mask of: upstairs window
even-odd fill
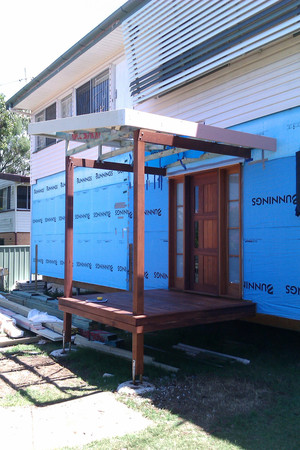
[[[56,103],[55,103],[50,106],[36,115],[35,117],[35,121],[38,122],[56,119]],[[50,138],[46,138],[41,136],[37,136],[36,139],[36,151],[40,150],[56,143],[56,139]]]
[[[19,185],[21,186],[17,186],[17,209],[21,209],[30,210],[30,186],[23,186]]]
[[[89,114],[89,113],[109,111],[109,71],[108,71],[103,72],[77,89],[76,92],[76,103],[77,115]]]
[[[69,95],[61,100],[61,117],[63,118],[72,116],[72,95]]]
[[[11,188],[10,186],[2,189],[0,189],[0,211],[6,211],[11,209]]]

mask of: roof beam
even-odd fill
[[[221,128],[202,124],[198,124],[196,135],[196,138],[203,140],[207,140],[225,144],[235,146],[239,146],[254,149],[259,149],[272,151],[276,151],[276,139],[259,135],[242,132],[234,130]]]
[[[227,155],[238,157],[242,157],[247,159],[251,157],[251,148],[241,148],[228,145],[211,142],[202,141],[197,139],[192,138],[188,138],[170,134],[156,132],[142,129],[144,130],[140,130],[139,137],[140,140],[149,143],[153,143],[176,147],[188,150],[197,150],[212,153]]]
[[[118,163],[109,161],[98,161],[80,158],[72,158],[73,164],[78,167],[83,167],[99,169],[106,170],[112,170],[124,172],[133,172],[133,166],[129,164]],[[166,176],[166,169],[153,167],[145,166],[145,174],[157,175]]]

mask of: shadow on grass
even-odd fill
[[[25,351],[9,352],[5,352],[0,361],[1,366],[0,375],[1,388],[5,387],[9,394],[6,396],[9,398],[5,402],[5,395],[1,395],[3,404],[7,406],[15,405],[14,406],[30,404],[37,406],[46,406],[93,393],[96,391],[95,387],[82,382],[78,382],[76,375],[66,369],[50,358],[39,354],[32,356]]]
[[[186,436],[185,424],[190,423],[199,428],[199,432],[204,432],[211,437],[224,442],[224,449],[233,446],[246,449],[299,449],[300,409],[300,350],[298,333],[241,322],[233,322],[221,324],[150,333],[145,336],[146,353],[155,357],[156,361],[177,367],[181,370],[175,375],[150,366],[145,366],[145,374],[158,389],[149,397],[153,406],[159,411],[171,412],[177,419],[177,430]],[[67,357],[56,362],[49,358],[34,365],[27,358],[25,351],[8,354],[4,356],[11,365],[7,364],[7,373],[2,368],[0,379],[5,381],[14,391],[18,390],[27,401],[38,406],[46,405],[100,391],[114,391],[121,382],[130,379],[132,362],[86,349],[79,349]],[[193,358],[172,347],[180,342],[202,348],[249,359],[250,365],[234,363],[227,360],[205,356]],[[32,389],[46,386],[55,389],[56,394],[50,398],[38,397]],[[17,375],[17,379],[9,378],[9,370]],[[113,377],[102,377],[109,372]],[[161,435],[156,436],[158,446]],[[138,447],[138,435],[134,443]],[[19,364],[19,377],[16,369]],[[22,370],[28,377],[22,376]]]
[[[184,367],[176,378],[162,379],[159,387],[151,396],[152,403],[159,408],[167,409],[182,419],[193,423],[212,436],[245,449],[299,449],[300,439],[299,433],[300,425],[300,384],[299,333],[240,322],[236,322],[179,330],[175,335],[165,334],[165,343],[170,346],[172,339],[187,344],[245,358],[251,361],[249,366],[214,358],[191,359],[185,356]],[[177,352],[167,363],[176,363],[182,367],[181,355]],[[164,332],[152,336],[151,344],[155,346],[155,341],[164,342]]]
[[[176,375],[165,372],[151,366],[145,366],[145,374],[157,387],[156,391],[148,397],[155,408],[169,412],[178,417],[176,434],[182,428],[182,434],[186,440],[185,424],[191,423],[215,439],[245,449],[299,449],[300,409],[300,386],[299,333],[242,322],[226,323],[150,333],[145,336],[145,352],[157,361],[180,368]],[[62,363],[85,382],[102,390],[114,391],[121,382],[130,379],[131,363],[122,359],[83,349],[79,350]],[[199,358],[193,358],[172,347],[179,342],[243,358],[249,359],[251,364],[245,365],[223,359],[210,357],[206,355]],[[104,372],[112,373],[115,377],[103,379]],[[180,438],[177,445],[180,449]],[[139,442],[136,437],[135,446]],[[158,442],[162,436],[157,436]]]

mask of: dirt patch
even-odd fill
[[[39,353],[0,353],[0,409],[1,439],[2,447],[19,448],[26,450],[38,449],[43,450],[51,450],[69,446],[81,447],[90,442],[141,431],[152,425],[151,421],[143,417],[141,413],[132,410],[117,400],[116,395],[110,392],[99,392],[99,388],[89,385],[67,368],[46,355]]]
[[[220,420],[225,421],[229,421],[234,416],[248,413],[263,406],[269,402],[271,393],[266,387],[258,386],[244,380],[222,379],[217,377],[191,376],[181,380],[174,379],[166,385],[158,387],[151,397],[153,403],[156,407],[169,410],[185,419],[189,420],[207,430],[211,430]]]
[[[70,370],[62,366],[50,357],[46,355],[36,354],[31,355],[19,353],[9,354],[11,353],[5,353],[0,356],[0,390],[2,401],[1,403],[5,405],[5,397],[10,396],[18,392],[27,392],[27,399],[38,405],[42,403],[45,404],[55,402],[55,393],[57,394],[57,398],[61,397],[64,399],[75,398],[80,395],[96,392],[98,390],[90,386],[71,372]],[[47,400],[47,393],[49,397],[50,391],[52,398],[51,402]]]
[[[92,403],[95,412],[90,412],[91,404],[87,403],[86,394],[94,393],[97,397],[100,389],[87,383],[89,373],[93,367],[92,360],[83,365],[85,376],[73,373],[71,361],[58,362],[50,357],[39,352],[27,352],[6,353],[0,354],[0,410],[5,418],[8,413],[19,416],[26,414],[21,406],[30,406],[30,415],[23,422],[29,423],[34,432],[28,439],[40,440],[41,424],[49,420],[49,430],[61,428],[61,424],[68,429],[67,438],[78,432],[83,442],[88,442],[105,437],[118,435],[130,430],[134,432],[150,425],[140,414],[132,416],[133,410],[117,408],[116,394],[109,393],[109,397],[102,396]],[[156,389],[152,394],[145,394],[156,408],[167,410],[178,415],[182,420],[193,423],[208,432],[213,432],[231,425],[232,418],[247,414],[265,407],[271,401],[271,392],[263,383],[259,384],[238,377],[232,378],[200,374],[183,378],[169,377],[160,379],[156,384]],[[87,419],[84,424],[82,417],[84,403],[87,417],[93,417],[93,427]],[[1,407],[20,405],[14,411],[10,408]],[[11,433],[17,436],[18,431],[10,429]],[[49,435],[49,442],[55,438]],[[67,420],[73,410],[71,420]],[[126,421],[128,429],[123,426]],[[70,402],[64,401],[78,398]],[[61,419],[57,420],[59,414]]]

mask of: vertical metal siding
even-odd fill
[[[4,276],[4,286],[6,290],[12,290],[17,280],[18,281],[26,281],[30,279],[30,245],[24,246],[0,246],[0,268],[8,268],[8,276]]]

